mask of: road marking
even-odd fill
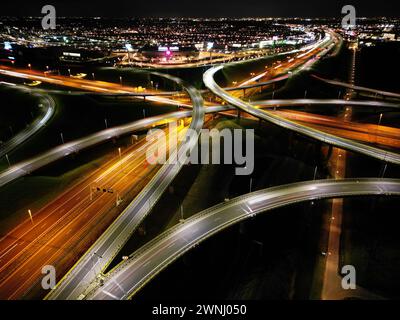
[[[119,283],[115,280],[113,280],[113,281],[124,294],[126,293],[126,292]]]
[[[103,292],[107,295],[111,297],[116,300],[120,300],[118,297],[103,289],[102,292]]]
[[[4,254],[0,256],[0,260],[2,258],[9,252],[17,246],[20,245],[18,243],[14,245],[4,253],[2,253]]]

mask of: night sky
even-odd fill
[[[342,5],[351,4],[356,7],[358,16],[400,16],[400,0],[373,1],[357,0],[353,1],[327,0],[246,0],[239,1],[235,0],[117,0],[113,1],[77,0],[17,1],[6,0],[1,3],[0,16],[36,16],[40,15],[41,7],[46,4],[55,5],[58,16],[96,16],[119,17],[134,17],[161,16],[166,17],[170,16],[183,17],[193,16],[200,17],[281,17],[315,17],[320,16],[331,17],[340,16]]]

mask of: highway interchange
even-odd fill
[[[182,168],[182,163],[163,165],[137,196],[115,220],[49,294],[45,299],[128,299],[163,269],[196,244],[235,223],[254,216],[259,213],[294,203],[316,199],[363,195],[400,195],[400,181],[387,179],[359,179],[310,181],[267,189],[246,195],[203,211],[159,236],[131,255],[130,259],[124,262],[104,276],[103,272],[139,225],[145,218],[166,189]],[[98,81],[88,84],[89,80],[84,81],[73,79],[66,81],[61,77],[45,77],[28,72],[18,72],[11,70],[0,70],[0,74],[52,82],[102,94],[115,94],[139,96],[156,101],[188,107],[190,111],[179,111],[143,119],[129,124],[104,130],[81,139],[61,145],[43,154],[15,165],[0,174],[0,187],[52,162],[104,141],[142,129],[184,118],[191,118],[190,128],[198,134],[203,126],[205,114],[240,109],[251,115],[328,144],[369,156],[387,163],[400,164],[399,154],[324,132],[288,119],[264,108],[287,106],[326,105],[395,108],[399,108],[399,104],[380,101],[349,101],[337,99],[279,99],[259,101],[248,103],[233,95],[237,91],[265,86],[290,78],[288,73],[260,83],[254,83],[257,79],[235,87],[222,88],[214,81],[214,75],[224,68],[224,64],[212,67],[204,73],[203,79],[206,86],[211,92],[225,101],[228,105],[209,105],[204,103],[200,92],[180,79],[169,75],[153,72],[153,74],[175,82],[187,92],[191,100],[189,104],[168,98],[178,92],[152,92],[138,93],[130,88],[109,85]],[[295,67],[302,71],[334,48],[334,35],[327,32],[328,36],[314,46],[305,51],[313,57]],[[5,154],[13,146],[27,140],[45,124],[51,117],[54,107],[49,97],[47,117],[34,122],[29,130],[10,141],[11,146],[0,150]],[[198,136],[188,136],[175,152],[178,156],[183,157],[197,145]],[[368,91],[396,98],[400,95],[319,79],[319,80],[357,90]]]

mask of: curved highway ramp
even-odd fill
[[[400,196],[400,179],[380,179],[370,178],[366,179],[322,180],[301,182],[269,188],[248,194],[204,210],[158,236],[131,255],[130,259],[119,264],[105,276],[104,284],[95,288],[85,297],[80,297],[87,299],[129,299],[136,293],[148,282],[169,265],[185,253],[204,240],[238,222],[251,218],[260,213],[270,211],[285,206],[301,202],[327,198],[351,196],[364,196],[368,195],[387,196],[391,195]]]

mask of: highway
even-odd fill
[[[116,148],[109,154],[103,164],[83,176],[78,182],[67,188],[63,193],[32,212],[33,224],[28,216],[0,238],[0,299],[18,299],[30,297],[42,297],[48,292],[43,290],[40,284],[42,277],[41,268],[45,265],[53,265],[56,269],[59,278],[66,273],[79,258],[113,221],[123,209],[140,191],[150,180],[159,169],[160,165],[151,165],[147,162],[146,153],[149,147],[158,143],[156,139],[142,139],[133,145],[121,147],[121,155]],[[185,130],[182,126],[178,128],[179,136]]]
[[[32,172],[44,166],[67,156],[108,140],[125,135],[129,133],[183,118],[192,116],[190,111],[179,111],[142,119],[128,124],[100,131],[89,136],[66,143],[37,156],[12,166],[7,170],[0,173],[0,187],[14,180]],[[276,107],[310,105],[344,105],[347,103],[351,105],[357,106],[380,107],[397,108],[398,104],[378,101],[351,101],[332,99],[282,99],[280,100],[269,100],[252,102],[253,106],[270,107]],[[206,113],[218,112],[231,110],[235,107],[216,105],[218,106],[208,106],[205,110]],[[379,125],[379,129],[374,128],[369,132],[379,132],[385,128]],[[320,128],[325,130],[327,128]]]
[[[177,112],[141,120],[125,125],[110,129],[104,130],[84,138],[69,142],[53,149],[43,154],[13,166],[6,171],[0,173],[0,187],[9,182],[14,180],[63,157],[99,143],[125,134],[133,131],[138,130],[160,123],[169,121],[191,115],[188,113]],[[277,99],[273,100],[268,100],[252,102],[252,105],[266,107],[295,106],[306,105],[345,105],[345,104],[357,106],[377,107],[398,108],[398,104],[379,101],[350,101],[335,99]],[[162,99],[162,102],[177,104],[181,106],[191,108],[191,104],[160,97],[151,97],[155,99]],[[232,109],[234,107],[226,106],[212,106],[206,108],[206,113]],[[263,83],[263,85],[282,80],[287,79],[288,74],[276,78]],[[260,82],[255,84],[248,84],[244,87],[249,88],[260,85]],[[240,86],[226,89],[232,91],[244,88]],[[16,144],[10,142],[10,148]],[[326,138],[322,132],[322,139]],[[97,87],[97,81],[93,86]],[[13,141],[20,141],[20,138]],[[25,140],[28,137],[24,135]],[[8,148],[3,150],[10,150]],[[114,88],[109,90],[115,90]]]
[[[49,294],[48,299],[82,299],[92,289],[98,285],[102,271],[106,268],[122,246],[149,212],[167,187],[180,170],[182,163],[172,165],[168,164],[163,166],[136,198],[83,256],[69,273],[64,277],[55,290]],[[145,119],[123,126],[102,131],[85,138],[58,147],[42,155],[15,166],[0,174],[0,187],[12,180],[60,158],[84,148],[127,133],[136,130],[181,118],[192,116],[192,112],[186,111],[181,111]],[[204,82],[211,91],[233,105],[255,116],[272,122],[292,130],[296,124],[296,131],[318,139],[327,143],[335,144],[329,141],[329,136],[333,137],[341,143],[346,140],[351,142],[351,147],[355,148],[356,142],[338,137],[288,120],[276,113],[258,110],[257,105],[270,106],[280,106],[286,101],[288,106],[294,106],[312,104],[349,105],[349,101],[330,99],[303,99],[262,101],[248,104],[228,94],[233,99],[238,100],[234,103],[216,93],[219,89],[225,92],[258,87],[287,79],[289,74],[284,75],[265,82],[254,84],[248,84],[250,81],[237,87],[224,89],[215,84],[214,90],[206,82],[206,75],[211,70],[221,68],[221,67],[211,69],[204,74]],[[191,128],[199,132],[202,126],[205,112],[216,112],[231,109],[231,107],[217,106],[202,108],[203,102],[199,92],[192,87],[186,85],[180,80],[174,77],[154,72],[153,74],[167,78],[183,86],[188,93],[194,106]],[[96,81],[94,85],[89,80],[90,84],[79,84],[79,89],[92,90],[99,94],[112,94],[144,96],[148,93],[138,94],[114,84],[103,83]],[[174,152],[178,158],[184,157],[197,143],[197,137],[187,136],[185,142]],[[372,101],[354,101],[355,105],[365,106],[398,108],[398,104]],[[179,101],[157,97],[159,95],[167,95],[176,94],[176,92],[171,92],[160,94],[149,92],[148,96],[155,101],[165,102],[165,100],[176,105],[182,105]],[[385,152],[385,161],[392,162],[387,159],[393,157],[390,152]],[[259,117],[258,111],[269,116]],[[249,112],[249,107],[257,111]],[[238,107],[238,101],[244,104]],[[364,150],[367,146],[360,144]],[[302,127],[307,130],[302,133]],[[214,81],[212,74],[210,81]],[[30,80],[38,76],[34,75]],[[310,130],[314,132],[311,136]]]
[[[0,158],[8,154],[13,150],[22,144],[36,133],[41,129],[47,124],[54,114],[56,106],[55,101],[48,95],[43,95],[35,93],[34,95],[38,97],[40,103],[39,107],[40,109],[40,113],[38,117],[25,128],[19,132],[10,139],[4,143],[0,145]]]
[[[332,99],[272,99],[270,100],[261,100],[250,103],[254,105],[271,106],[287,106],[285,107],[294,106],[319,105],[326,105],[349,106],[353,106],[376,107],[400,109],[400,104],[387,102],[383,101],[369,100],[354,100]]]
[[[137,96],[141,97],[146,96],[150,97],[155,96],[171,95],[177,92],[170,92],[151,90],[144,90],[140,92],[135,88],[129,86],[125,86],[115,83],[101,81],[82,79],[59,75],[46,74],[42,72],[28,69],[18,69],[5,66],[0,66],[0,74],[7,76],[36,81],[43,82],[55,85],[59,85],[77,89],[80,90],[87,90],[103,94],[111,93],[116,94],[128,94],[132,96]]]
[[[358,91],[361,91],[368,92],[384,96],[395,98],[400,98],[400,94],[386,91],[369,88],[355,85],[340,81],[326,79],[315,75],[311,75],[315,78],[326,83],[331,84],[336,86],[340,86],[346,88]]]
[[[285,206],[301,202],[329,198],[375,195],[385,196],[392,195],[400,196],[400,179],[380,179],[369,178],[365,179],[325,180],[301,182],[270,188],[247,194],[205,210],[195,215],[163,233],[132,254],[128,260],[121,263],[104,276],[104,285],[95,287],[86,298],[97,300],[116,300],[129,299],[136,293],[148,282],[169,265],[192,248],[213,235],[237,223],[255,216],[260,213],[270,211]]]
[[[381,125],[365,123],[360,123],[348,121],[350,119],[338,119],[334,117],[326,116],[291,110],[275,110],[271,112],[287,119],[295,121],[308,126],[337,136],[381,146],[385,146],[391,148],[400,148],[400,129]],[[233,117],[237,117],[237,113],[232,109],[220,112],[223,115]],[[246,113],[241,113],[241,117],[255,120],[258,118]]]
[[[170,164],[168,160],[133,201],[128,206],[112,224],[97,240],[85,254],[80,259],[76,264],[46,297],[48,299],[78,299],[88,290],[100,280],[98,276],[108,265],[115,257],[119,251],[139,225],[151,210],[168,186],[179,172],[184,164],[181,160]],[[203,125],[205,112],[203,106],[203,100],[199,92],[193,87],[185,83],[180,79],[169,75],[154,73],[175,82],[183,87],[188,93],[192,101],[193,107],[191,122],[189,128],[197,134],[187,134],[184,141],[180,145],[177,150],[170,154],[170,158],[175,159],[175,158],[185,160],[189,155],[189,151],[193,149],[198,143],[198,135]]]
[[[203,80],[206,86],[216,95],[223,99],[229,104],[234,106],[256,117],[270,122],[281,127],[288,129],[328,144],[359,153],[387,162],[396,164],[400,164],[400,154],[387,151],[360,143],[356,141],[340,137],[315,129],[306,126],[286,119],[265,110],[260,110],[252,105],[233,96],[219,86],[214,79],[214,74],[222,69],[225,66],[219,66],[208,69],[203,76]]]
[[[27,160],[21,162],[0,173],[0,188],[8,183],[26,175],[53,162],[61,159],[74,153],[78,153],[79,151],[109,140],[120,137],[129,133],[164,124],[184,118],[191,117],[193,113],[190,111],[176,111],[142,119],[123,125],[103,130],[80,139],[65,143],[50,150],[44,153]],[[212,113],[226,110],[226,107],[222,106],[213,106],[205,109],[205,113]]]

